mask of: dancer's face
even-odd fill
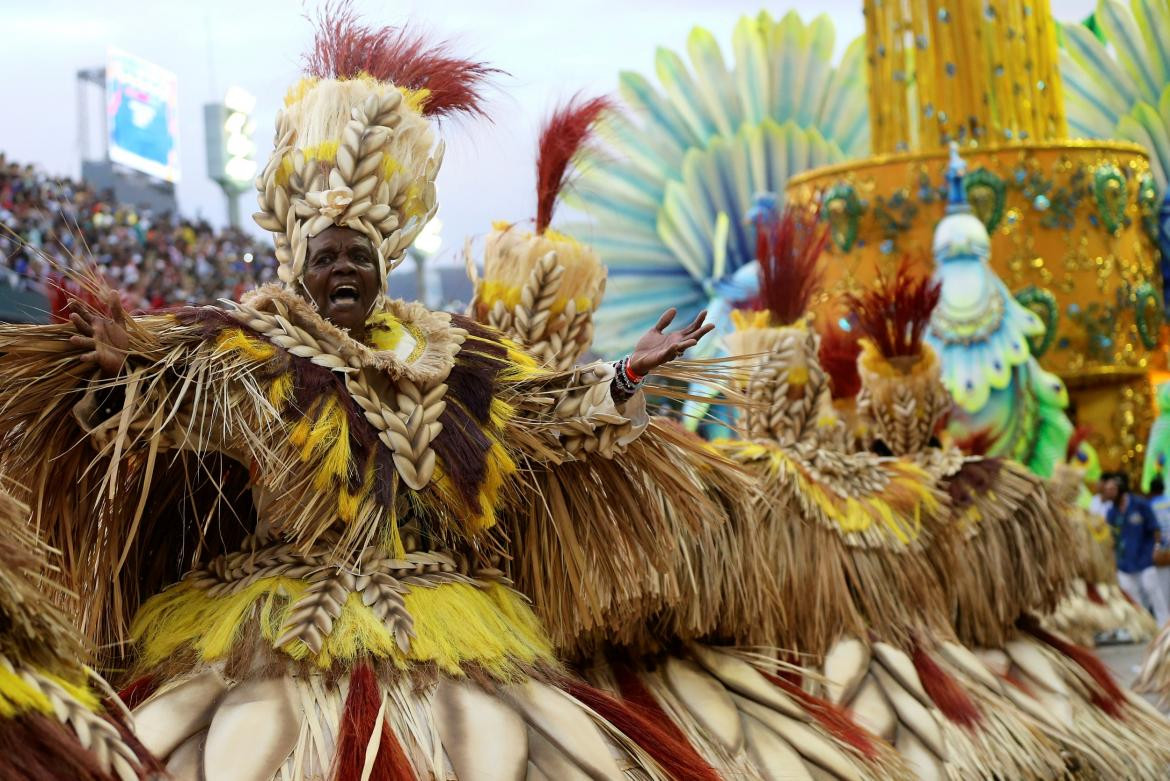
[[[332,226],[309,239],[305,269],[303,277],[305,290],[321,315],[356,338],[361,339],[365,321],[379,292],[378,265],[375,249],[367,236],[351,228]]]

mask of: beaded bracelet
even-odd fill
[[[633,372],[629,365],[630,357],[626,356],[614,364],[615,368],[615,374],[612,388],[615,401],[622,402],[632,397],[637,391],[640,384],[644,378]]]

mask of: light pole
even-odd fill
[[[240,225],[239,208],[239,196],[250,188],[257,169],[255,154],[256,148],[252,138],[255,128],[252,116],[256,101],[255,97],[240,87],[232,86],[227,92],[223,102],[204,105],[208,170],[209,175],[222,189],[227,199],[229,224],[235,229]]]

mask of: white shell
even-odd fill
[[[743,748],[743,736],[742,727],[737,709],[725,688],[715,679],[701,670],[695,663],[669,656],[663,667],[664,677],[670,689],[679,699],[699,724],[731,754],[736,756]]]
[[[889,673],[881,665],[875,665],[872,669],[874,676],[896,713],[901,724],[899,728],[906,727],[911,728],[925,744],[932,751],[943,761],[947,758],[948,752],[940,725],[933,712],[929,710],[909,692]]]
[[[874,643],[872,649],[874,655],[886,670],[896,678],[899,683],[922,703],[928,707],[933,704],[924,689],[912,660],[906,653],[887,643],[878,641]]]
[[[1056,668],[1040,649],[1032,642],[1020,640],[1006,642],[1005,647],[1010,658],[1028,677],[1049,690],[1067,698],[1070,694],[1067,685]]]
[[[919,781],[946,781],[947,775],[944,763],[923,742],[912,730],[900,728],[895,743],[895,748],[911,767]]]
[[[800,756],[788,743],[753,717],[745,714],[743,718],[743,726],[745,734],[748,754],[766,781],[814,781]]]
[[[861,726],[887,741],[893,741],[898,723],[897,715],[875,679],[871,676],[867,676],[848,705],[849,709],[855,721]]]
[[[850,699],[868,671],[870,659],[870,650],[865,643],[855,637],[843,637],[836,642],[824,657],[823,674],[826,679],[826,694],[829,701],[838,705]]]
[[[694,644],[689,649],[692,655],[706,671],[717,678],[726,688],[796,719],[807,720],[808,716],[790,697],[749,664],[741,659],[705,646]]]

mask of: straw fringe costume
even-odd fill
[[[1045,625],[1057,630],[1079,644],[1092,647],[1096,635],[1124,630],[1135,642],[1146,642],[1158,632],[1156,622],[1150,613],[1129,600],[1119,586],[1112,545],[1112,535],[1104,518],[1093,513],[1081,503],[1081,497],[1085,492],[1084,471],[1071,458],[1067,463],[1058,465],[1048,483],[1048,494],[1057,512],[1067,518],[1071,537],[1065,551],[1071,555],[1071,566],[1074,579],[1053,612],[1043,617]],[[1074,441],[1069,448],[1082,444]]]
[[[1054,777],[1063,765],[1053,745],[1034,737],[1014,714],[985,715],[999,707],[992,697],[966,695],[960,682],[961,668],[944,654],[958,653],[929,551],[945,549],[945,503],[925,469],[911,460],[856,452],[831,399],[828,375],[819,364],[820,339],[801,317],[791,325],[774,326],[772,322],[792,322],[793,308],[780,301],[767,312],[736,315],[741,328],[729,340],[733,353],[766,354],[763,366],[752,371],[746,392],[756,404],[748,409],[745,421],[750,440],[723,445],[759,471],[770,497],[760,518],[781,542],[774,572],[786,594],[811,594],[812,615],[789,615],[778,645],[802,650],[820,667],[825,697],[894,747],[914,778]],[[793,289],[793,280],[779,286],[765,278],[763,291]],[[859,401],[857,414],[863,419],[869,408]],[[762,263],[766,272],[776,261]]]
[[[0,706],[0,778],[34,781],[133,781],[148,777],[159,768],[127,730],[128,718],[106,683],[84,665],[85,652],[76,632],[50,600],[56,589],[44,575],[50,569],[48,551],[27,525],[28,509],[7,493],[0,491]]]
[[[998,739],[1018,740],[1024,757],[1035,754],[1034,746],[1055,742],[1067,759],[1067,773],[1079,778],[1157,778],[1165,768],[1165,720],[1136,697],[1121,690],[1093,654],[1042,628],[1035,617],[1050,613],[1069,589],[1074,572],[1065,555],[1071,534],[1062,504],[1049,498],[1045,482],[1014,462],[999,458],[965,457],[954,447],[937,447],[931,437],[949,401],[933,351],[924,343],[901,353],[865,343],[858,364],[861,381],[858,414],[871,440],[883,442],[894,454],[921,462],[946,492],[951,517],[947,548],[929,548],[959,643],[942,643],[938,652],[969,697],[992,705],[982,710],[984,719],[1016,721],[1027,728],[998,733]],[[952,211],[939,227],[938,261],[945,264],[952,255],[986,251],[986,232],[958,197],[953,199]],[[907,282],[896,282],[884,303],[908,300]],[[1016,753],[1009,742],[990,745],[992,758]],[[897,334],[902,327],[895,316],[888,333]],[[1031,777],[1052,777],[1035,766]],[[893,304],[875,310],[897,311]]]
[[[536,615],[506,577],[500,520],[523,508],[546,507],[560,530],[572,519],[533,491],[530,476],[569,468],[583,482],[574,493],[628,521],[669,491],[620,493],[622,468],[609,464],[630,451],[647,425],[641,395],[614,392],[615,366],[596,364],[561,371],[540,366],[516,344],[469,319],[381,297],[366,322],[367,342],[354,341],[297,294],[310,237],[334,224],[369,235],[385,272],[435,210],[433,182],[439,160],[426,112],[468,103],[455,87],[483,68],[432,53],[397,31],[364,31],[344,15],[318,34],[318,58],[329,66],[293,89],[278,120],[275,155],[258,181],[261,225],[275,233],[282,284],[258,290],[229,310],[191,309],[129,321],[129,358],[117,378],[93,377],[80,362],[67,326],[0,327],[0,392],[9,400],[0,416],[5,472],[26,489],[36,520],[65,553],[65,575],[87,602],[81,612],[91,636],[118,636],[128,622],[136,677],[127,690],[138,735],[176,777],[217,781],[529,778],[665,779],[671,776],[623,727],[646,720],[616,700],[566,676]],[[393,66],[368,65],[389,47],[407,51]]]
[[[729,648],[699,644],[705,638],[738,638],[758,617],[775,618],[759,606],[780,604],[774,578],[764,578],[767,551],[758,544],[751,476],[707,443],[666,418],[652,418],[645,432],[627,448],[623,463],[639,466],[624,477],[641,508],[635,527],[580,491],[595,478],[574,470],[592,468],[587,460],[562,470],[533,472],[540,494],[562,508],[552,525],[536,511],[515,514],[512,535],[518,588],[533,597],[535,611],[549,624],[558,652],[575,661],[589,681],[656,725],[663,752],[675,752],[673,757],[654,755],[681,777],[754,779],[830,777],[867,779],[905,777],[895,756],[831,705],[805,692],[788,677],[801,670]],[[475,315],[529,348],[549,366],[572,367],[590,345],[591,319],[604,289],[605,269],[590,248],[547,227],[547,216],[565,175],[548,169],[567,165],[585,138],[565,139],[597,119],[605,103],[580,100],[555,112],[541,134],[538,182],[556,182],[554,190],[539,189],[536,231],[498,222],[486,242],[483,279],[476,279]],[[688,374],[675,368],[664,373],[680,380],[701,379],[705,368],[697,365]],[[548,559],[564,561],[571,576],[565,581],[548,570]],[[743,577],[745,559],[755,558],[756,582]],[[624,481],[605,478],[615,490]]]

